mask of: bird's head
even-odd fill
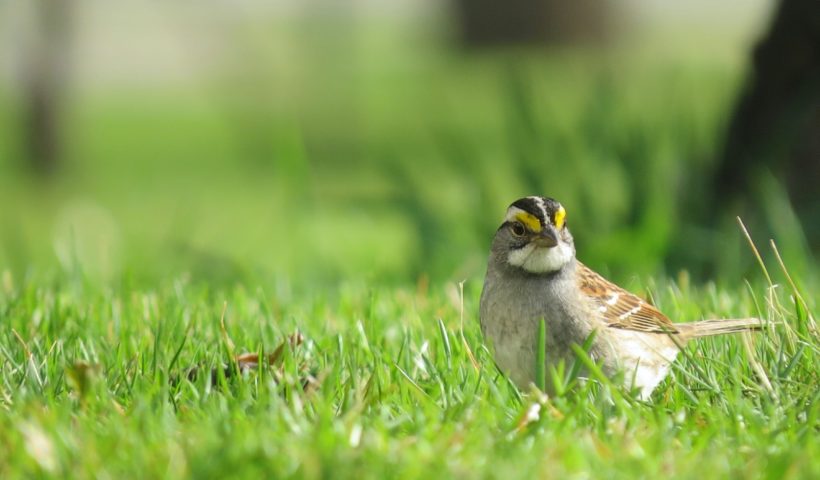
[[[573,260],[575,253],[572,235],[567,227],[566,210],[559,202],[551,198],[539,196],[529,196],[517,200],[508,207],[504,221],[497,231],[493,241],[492,249],[497,259],[503,261],[515,268],[519,268],[533,274],[546,274],[559,271]]]

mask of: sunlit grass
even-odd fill
[[[94,476],[176,478],[181,476],[386,477],[472,476],[499,478],[598,476],[629,478],[640,476],[811,478],[819,474],[817,430],[819,418],[817,365],[820,343],[812,321],[813,303],[796,307],[794,291],[757,282],[731,290],[679,286],[661,279],[655,283],[657,301],[672,318],[762,316],[773,324],[744,343],[740,336],[710,339],[693,344],[649,402],[641,402],[608,382],[574,382],[570,372],[557,397],[518,391],[497,371],[480,334],[477,321],[478,281],[467,282],[463,311],[457,285],[436,283],[429,290],[348,282],[335,291],[278,292],[265,282],[216,288],[180,279],[149,288],[97,288],[60,274],[50,278],[15,278],[7,273],[3,280],[0,309],[4,327],[0,332],[0,476]],[[276,364],[236,376],[185,375],[192,366],[204,372],[224,364],[238,351],[271,352],[296,330],[303,334],[306,342],[290,350]],[[758,362],[771,386],[764,386],[751,361]],[[305,378],[314,378],[315,387],[303,388]],[[777,283],[783,280],[781,272],[771,272]]]
[[[2,119],[12,126],[0,134],[0,346],[0,478],[62,477],[129,478],[231,477],[368,478],[820,478],[817,293],[818,271],[785,194],[774,180],[760,188],[768,210],[754,213],[776,227],[785,267],[767,243],[758,241],[766,276],[736,226],[731,206],[701,205],[741,72],[714,61],[683,67],[655,59],[651,64],[585,53],[400,56],[390,46],[387,60],[422,66],[414,72],[365,70],[338,90],[322,88],[322,75],[312,76],[298,102],[285,98],[293,92],[263,78],[243,89],[229,83],[172,91],[82,97],[66,109],[70,125],[67,165],[56,177],[41,183],[18,172],[17,103],[0,97]],[[539,374],[557,395],[517,390],[496,368],[478,327],[478,301],[488,244],[508,202],[528,194],[552,195],[565,204],[581,259],[653,302],[675,321],[756,316],[772,322],[756,335],[712,338],[690,344],[648,403],[601,377],[585,358],[591,380],[578,379],[583,361]],[[298,331],[306,340],[258,371],[238,372],[231,359],[238,353],[273,353]],[[728,228],[704,226],[723,215]],[[710,277],[700,267],[717,265]]]

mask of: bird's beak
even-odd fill
[[[555,247],[558,243],[557,237],[557,233],[554,228],[550,224],[544,228],[534,240],[535,246],[550,248]]]

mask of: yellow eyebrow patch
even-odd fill
[[[555,226],[559,229],[563,227],[565,221],[566,213],[565,209],[563,207],[559,207],[554,216],[554,222]]]
[[[533,215],[529,213],[521,211],[515,215],[515,219],[523,224],[530,230],[537,233],[541,231],[542,227],[539,219]]]

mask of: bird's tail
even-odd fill
[[[747,318],[743,319],[715,319],[675,325],[685,337],[693,338],[750,331],[760,330],[764,326],[764,321],[756,318]]]

